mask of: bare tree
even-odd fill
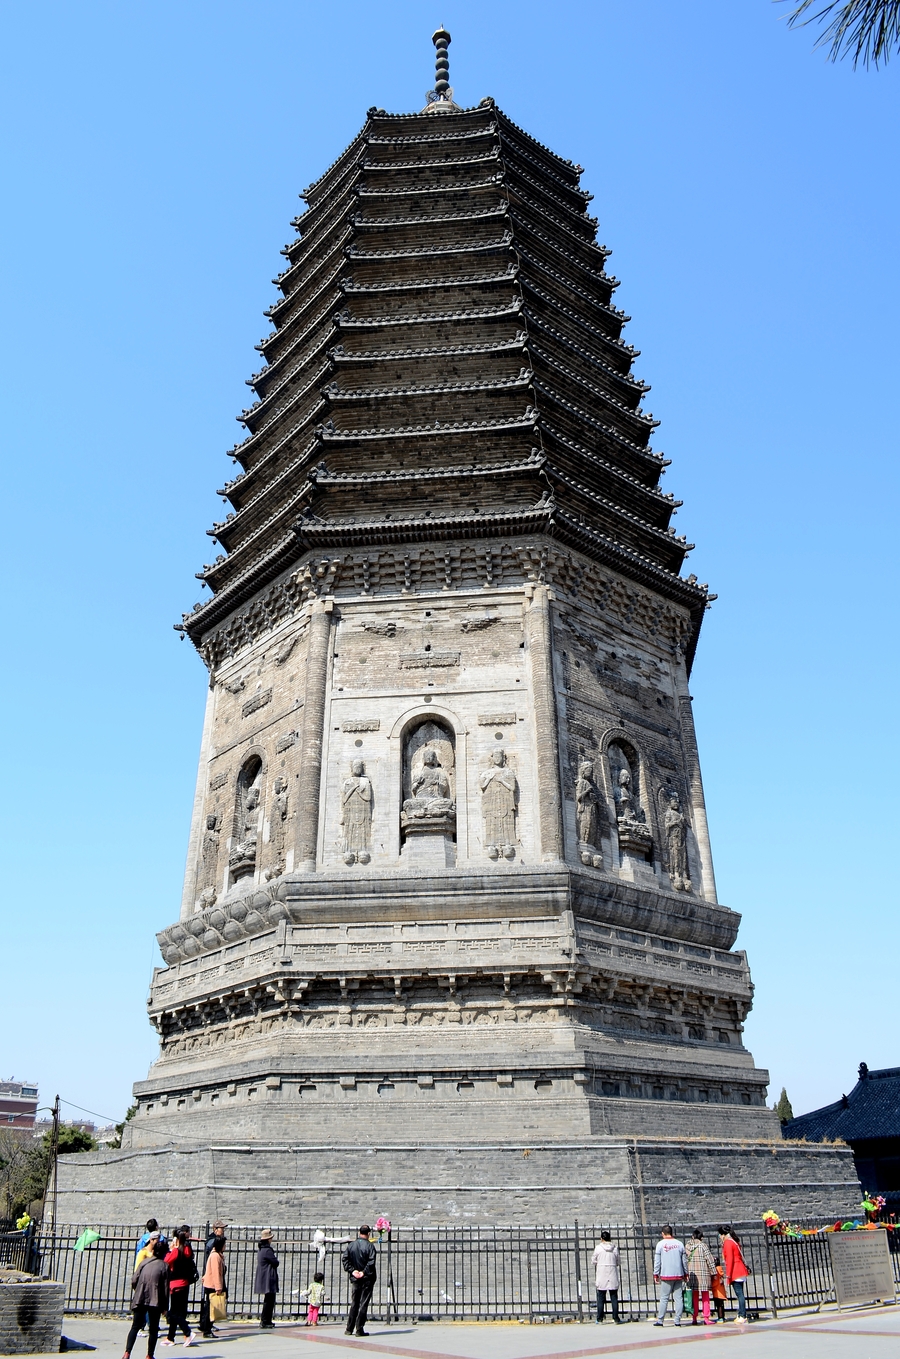
[[[854,69],[861,63],[866,67],[887,63],[891,54],[900,51],[900,0],[833,0],[821,6],[821,0],[801,0],[788,17],[788,25],[792,28],[818,23],[825,25],[814,46],[829,46],[829,57],[833,61],[851,56]]]

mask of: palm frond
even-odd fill
[[[802,0],[788,17],[788,26],[792,28],[824,22],[825,27],[814,46],[830,46],[829,56],[833,62],[851,55],[854,69],[861,63],[866,67],[888,61],[891,54],[900,50],[900,0],[833,0],[817,8],[821,0]]]

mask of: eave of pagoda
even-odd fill
[[[354,139],[319,177],[298,195],[304,201],[309,201],[327,190],[329,183],[344,172],[350,159],[365,145],[369,138],[371,129],[371,121],[369,119]]]
[[[392,176],[398,171],[409,172],[425,172],[432,176],[437,171],[464,169],[480,166],[498,167],[500,154],[499,144],[489,150],[484,150],[468,155],[458,155],[447,157],[401,160],[386,160],[364,159],[361,163],[368,187],[370,175],[381,173]]]
[[[541,346],[562,351],[567,358],[559,363],[577,372],[583,369],[588,381],[609,384],[610,391],[603,387],[604,399],[633,410],[651,386],[611,365],[602,353],[595,352],[552,325],[544,318],[532,313],[528,317],[529,337],[539,336]]]
[[[549,463],[546,473],[554,488],[554,493],[559,506],[575,517],[588,517],[595,528],[608,533],[619,541],[657,563],[661,567],[677,574],[690,545],[675,536],[673,531],[655,527],[627,510],[619,503],[605,498]]]
[[[563,177],[570,176],[576,183],[581,172],[581,167],[577,166],[570,160],[561,157],[550,148],[541,143],[507,116],[492,100],[491,106],[501,134],[526,149],[545,163],[550,171]]]
[[[682,504],[656,486],[640,480],[606,458],[597,449],[588,449],[544,417],[541,423],[542,447],[551,465],[579,478],[597,490],[601,495],[626,507],[646,522],[656,527],[667,528],[671,513]]]
[[[536,372],[543,370],[547,383],[561,394],[567,401],[583,408],[590,407],[592,400],[601,402],[601,408],[609,423],[626,439],[644,449],[652,431],[658,423],[651,416],[625,405],[582,374],[561,362],[559,358],[532,338],[528,344]]]

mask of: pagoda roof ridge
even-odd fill
[[[381,188],[368,188],[364,183],[355,190],[360,198],[377,198],[418,197],[429,195],[456,193],[462,190],[469,192],[493,188],[504,182],[502,171],[482,181],[458,181],[432,186],[410,185],[395,189]]]
[[[425,513],[364,521],[357,520],[304,520],[294,529],[298,537],[312,546],[317,542],[333,546],[348,539],[364,543],[383,542],[421,541],[435,538],[496,536],[513,528],[523,531],[539,531],[552,520],[553,509],[539,502],[534,507],[461,515],[457,513],[438,515]]]
[[[307,479],[280,504],[242,540],[229,549],[223,541],[228,555],[223,563],[218,564],[216,571],[220,573],[228,566],[232,568],[244,557],[248,556],[275,524],[287,514],[292,513],[299,502],[311,493],[311,483]],[[303,450],[293,462],[289,464],[249,502],[239,511],[239,515],[248,515],[251,508],[258,506],[262,498],[290,476],[295,474],[304,461],[317,446],[318,440],[314,439],[307,442]],[[227,536],[236,527],[242,527],[236,523],[238,516],[234,515],[229,521],[214,525],[212,530],[207,530],[207,535],[221,541],[221,535]]]
[[[346,260],[342,255],[339,263],[325,276],[312,293],[307,293],[303,299],[298,297],[299,288],[273,302],[262,314],[278,326],[278,319],[292,303],[296,306],[299,300],[302,304],[289,321],[281,323],[280,328],[283,329],[294,323],[299,315],[315,304],[316,300],[332,285],[339,281],[342,274],[346,267]]]
[[[398,385],[352,389],[341,389],[335,381],[325,389],[334,400],[359,400],[398,395],[419,395],[509,388],[530,387],[534,372],[529,368],[522,368],[518,374],[499,378],[485,378],[475,381],[434,381],[426,385],[416,384]]]
[[[595,449],[590,449],[573,438],[553,422],[552,417],[544,415],[542,419],[541,427],[542,433],[547,439],[563,446],[591,464],[595,465],[618,480],[624,482],[629,490],[639,492],[652,499],[662,506],[673,508],[682,505],[681,501],[676,502],[674,496],[663,492],[658,485],[649,485],[624,468],[606,458]]]
[[[546,456],[539,448],[533,448],[528,457],[516,460],[486,463],[456,464],[407,469],[388,468],[362,472],[336,473],[316,468],[310,472],[310,481],[317,485],[347,485],[425,480],[440,480],[460,478],[492,478],[504,475],[540,470],[547,462]]]
[[[261,558],[243,575],[226,585],[197,610],[182,615],[186,631],[195,643],[202,634],[228,614],[234,606],[231,599],[240,592],[259,588],[285,567],[297,551],[297,537],[292,531],[283,536],[265,556]]]
[[[279,357],[270,364],[266,364],[246,382],[254,387],[259,383],[272,378],[282,366],[287,365],[291,358],[297,358],[296,349],[303,335],[295,338]],[[333,323],[322,330],[317,342],[306,355],[298,360],[296,365],[284,377],[279,379],[279,385],[287,378],[291,377],[312,360],[322,346],[327,344],[334,337],[334,327]]]
[[[329,442],[365,440],[374,440],[386,438],[419,438],[438,435],[445,437],[452,434],[480,431],[510,429],[536,425],[539,419],[538,412],[531,406],[520,416],[509,416],[492,419],[435,421],[427,425],[389,426],[358,429],[339,429],[328,422],[316,428],[323,440]]]
[[[450,168],[460,165],[478,164],[490,162],[498,162],[500,155],[499,145],[495,145],[493,149],[486,153],[476,153],[466,156],[458,156],[451,159],[404,161],[386,161],[364,160],[359,163],[365,171],[387,172],[396,170],[417,169]]]
[[[577,221],[590,227],[592,237],[595,233],[599,220],[583,210],[579,210],[567,204],[551,189],[533,178],[523,170],[516,166],[504,160],[503,164],[506,172],[506,181],[508,185],[518,180],[549,200],[558,209],[569,214]]]
[[[551,294],[544,292],[539,285],[522,272],[519,276],[521,286],[528,289],[543,302],[563,313],[582,329],[595,336],[613,348],[618,350],[632,359],[641,352],[617,337],[594,326],[576,311]],[[525,309],[527,314],[528,310],[526,302]]]
[[[573,350],[586,360],[625,385],[638,388],[641,394],[651,390],[650,385],[635,377],[629,372],[622,372],[604,361],[602,357],[582,347],[574,339],[552,326],[544,318],[529,314],[529,325],[551,336],[558,342]]]
[[[350,260],[369,261],[384,261],[392,259],[441,257],[461,254],[497,252],[512,245],[514,237],[509,230],[495,241],[481,242],[476,241],[435,247],[422,246],[398,247],[392,250],[359,250],[352,247],[347,251],[346,258]]]
[[[289,264],[287,268],[273,278],[272,283],[283,290],[290,279],[292,291],[304,286],[319,272],[336,252],[341,252],[343,257],[343,248],[348,239],[353,238],[353,228],[349,223],[345,223],[343,235],[336,235],[333,241],[321,255],[317,255],[313,264],[304,254]],[[302,268],[304,264],[309,266],[306,272],[291,280],[290,276]]]
[[[593,194],[581,189],[577,181],[573,184],[567,181],[544,163],[521,146],[512,138],[506,136],[501,127],[499,134],[502,158],[504,147],[509,147],[513,156],[518,156],[532,164],[549,179],[559,184],[567,191],[579,196],[587,203],[593,199]]]
[[[438,126],[435,114],[430,109],[396,113],[379,108],[374,108],[369,111],[369,117],[372,124],[381,119],[391,122],[398,122],[429,119],[427,126]],[[489,106],[482,100],[479,105],[464,107],[454,106],[452,111],[448,109],[442,110],[456,121],[457,119],[470,118],[476,115],[485,116],[492,116],[494,106],[492,100]]]
[[[569,225],[558,218],[542,203],[530,197],[526,197],[520,194],[517,200],[508,204],[509,215],[514,222],[520,210],[524,212],[532,211],[538,214],[580,245],[589,249],[595,249],[603,255],[604,260],[612,254],[611,250],[596,241],[573,230]],[[589,222],[588,216],[584,215],[581,220]]]
[[[518,256],[553,279],[559,282],[590,304],[623,324],[627,324],[632,319],[622,309],[614,307],[591,294],[564,274],[547,264],[537,256],[530,254],[518,244],[516,248]]]
[[[412,145],[417,144],[461,141],[483,136],[495,136],[499,130],[496,120],[486,125],[459,132],[444,130],[451,126],[446,123],[430,123],[430,127],[439,129],[438,131],[409,136],[398,136],[382,137],[374,134],[369,136],[368,141],[370,145]]]
[[[405,358],[411,359],[498,352],[506,350],[526,348],[527,334],[523,329],[514,336],[501,341],[419,348],[391,348],[383,350],[368,350],[347,352],[343,345],[336,345],[332,351],[336,362],[340,364],[359,362],[382,361],[394,361]]]
[[[450,312],[415,313],[400,317],[389,316],[352,317],[349,310],[339,314],[337,319],[341,328],[346,327],[358,329],[395,327],[397,326],[427,324],[457,320],[488,319],[520,313],[523,308],[521,297],[515,296],[508,306],[471,308]]]
[[[427,288],[447,288],[464,287],[476,284],[507,282],[516,275],[517,269],[515,261],[511,261],[509,267],[501,273],[488,273],[480,275],[462,275],[424,278],[418,277],[407,277],[385,283],[379,283],[366,281],[358,282],[351,278],[345,278],[342,291],[357,294],[397,292]]]
[[[565,531],[557,536],[575,546],[590,544],[594,549],[592,555],[597,556],[599,548],[606,554],[598,558],[620,568],[623,561],[630,568],[624,572],[646,584],[666,587],[666,592],[678,599],[689,606],[705,605],[709,597],[707,588],[690,582],[675,571],[664,567],[638,550],[609,537],[604,533],[580,521],[564,509],[557,507],[556,514],[557,524]]]
[[[364,135],[359,140],[355,157],[349,161],[334,178],[330,184],[322,188],[321,194],[317,195],[310,191],[304,191],[297,196],[307,205],[303,212],[296,216],[301,219],[306,217],[308,213],[321,211],[325,204],[336,195],[339,197],[350,191],[353,183],[359,176],[366,152],[368,141]]]
[[[536,147],[555,164],[565,167],[577,178],[582,172],[582,167],[570,160],[562,157],[518,125],[492,100],[491,104],[494,109],[502,133],[504,125],[530,145]]]
[[[326,317],[333,315],[333,307],[340,304],[341,294],[327,298],[325,304],[319,312],[309,320],[290,341],[290,348],[293,348],[305,338],[307,338]],[[264,336],[255,347],[263,353],[277,340],[285,340],[294,329],[297,317],[290,318],[279,328],[274,329],[268,336]]]
[[[622,433],[563,396],[552,386],[535,374],[533,384],[536,392],[543,393],[575,416],[579,421],[583,421],[610,438],[616,443],[632,452],[658,462],[660,455],[656,455],[653,450],[635,442]]]
[[[659,540],[661,545],[671,549],[673,543],[688,550],[695,545],[687,545],[686,537],[677,538],[672,528],[663,529],[655,526],[621,504],[591,489],[568,473],[549,463],[546,472],[549,478],[576,491],[587,499],[629,522],[635,527]]]
[[[574,250],[568,248],[568,242],[559,242],[532,222],[520,218],[517,224],[517,231],[527,233],[583,273],[607,286],[614,292],[620,285],[620,280],[614,276],[606,273],[605,267],[606,255],[602,256],[601,267],[597,269],[577,255]],[[599,250],[595,243],[585,241],[580,243],[593,250]]]
[[[370,126],[368,119],[353,139],[317,179],[311,182],[298,196],[301,200],[305,200],[308,194],[313,191],[329,177],[346,157],[365,140]]]
[[[367,229],[382,229],[395,226],[406,226],[426,224],[437,225],[446,222],[477,221],[495,217],[504,217],[508,215],[508,205],[505,201],[495,206],[489,207],[481,207],[476,211],[468,211],[430,215],[420,215],[400,217],[368,218],[362,213],[356,213],[351,220],[353,225]]]
[[[639,409],[633,409],[573,370],[568,368],[547,351],[531,340],[528,347],[532,353],[536,353],[555,368],[580,385],[586,388],[605,403],[612,405],[618,412],[642,424],[649,429],[658,427],[659,423],[652,415],[644,413]]]
[[[306,250],[323,234],[332,228],[333,223],[356,201],[357,190],[362,178],[362,171],[357,167],[356,173],[340,193],[323,201],[319,204],[310,205],[307,210],[291,219],[291,224],[300,235],[300,239],[292,242],[289,248],[295,250],[299,247]]]
[[[287,442],[302,430],[310,415],[317,415],[321,407],[327,406],[327,402],[323,398],[318,406],[313,407],[311,411],[288,430],[281,438],[265,451],[260,458],[248,471],[254,473],[283,449]],[[232,456],[246,456],[250,449],[250,445],[262,440],[265,431],[261,430],[240,444],[235,446]]]
[[[284,393],[303,366],[299,367],[284,375],[280,381],[267,392],[266,396],[258,401],[251,407],[244,410],[236,419],[240,422],[244,422],[247,417],[255,417],[261,414],[269,404],[276,400],[278,396]],[[315,384],[327,375],[331,370],[331,363],[327,358],[314,371],[307,382],[296,390],[293,394],[290,405],[311,391]]]

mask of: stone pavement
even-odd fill
[[[885,1359],[896,1354],[900,1335],[900,1308],[892,1306],[863,1309],[840,1314],[835,1309],[738,1327],[729,1323],[712,1327],[653,1328],[648,1321],[621,1326],[585,1324],[533,1325],[517,1323],[394,1324],[370,1323],[368,1338],[348,1339],[340,1322],[328,1323],[313,1331],[302,1326],[284,1325],[265,1335],[247,1323],[227,1323],[217,1339],[199,1343],[193,1351],[198,1359],[345,1359],[352,1354],[385,1359],[600,1359],[653,1348],[664,1358],[676,1347],[705,1346],[704,1359],[735,1358],[738,1346],[741,1359]],[[64,1332],[70,1339],[95,1346],[97,1359],[120,1359],[127,1328],[125,1320],[66,1318]],[[169,1359],[170,1349],[157,1348],[158,1359]],[[144,1350],[136,1347],[134,1359],[143,1359]]]

